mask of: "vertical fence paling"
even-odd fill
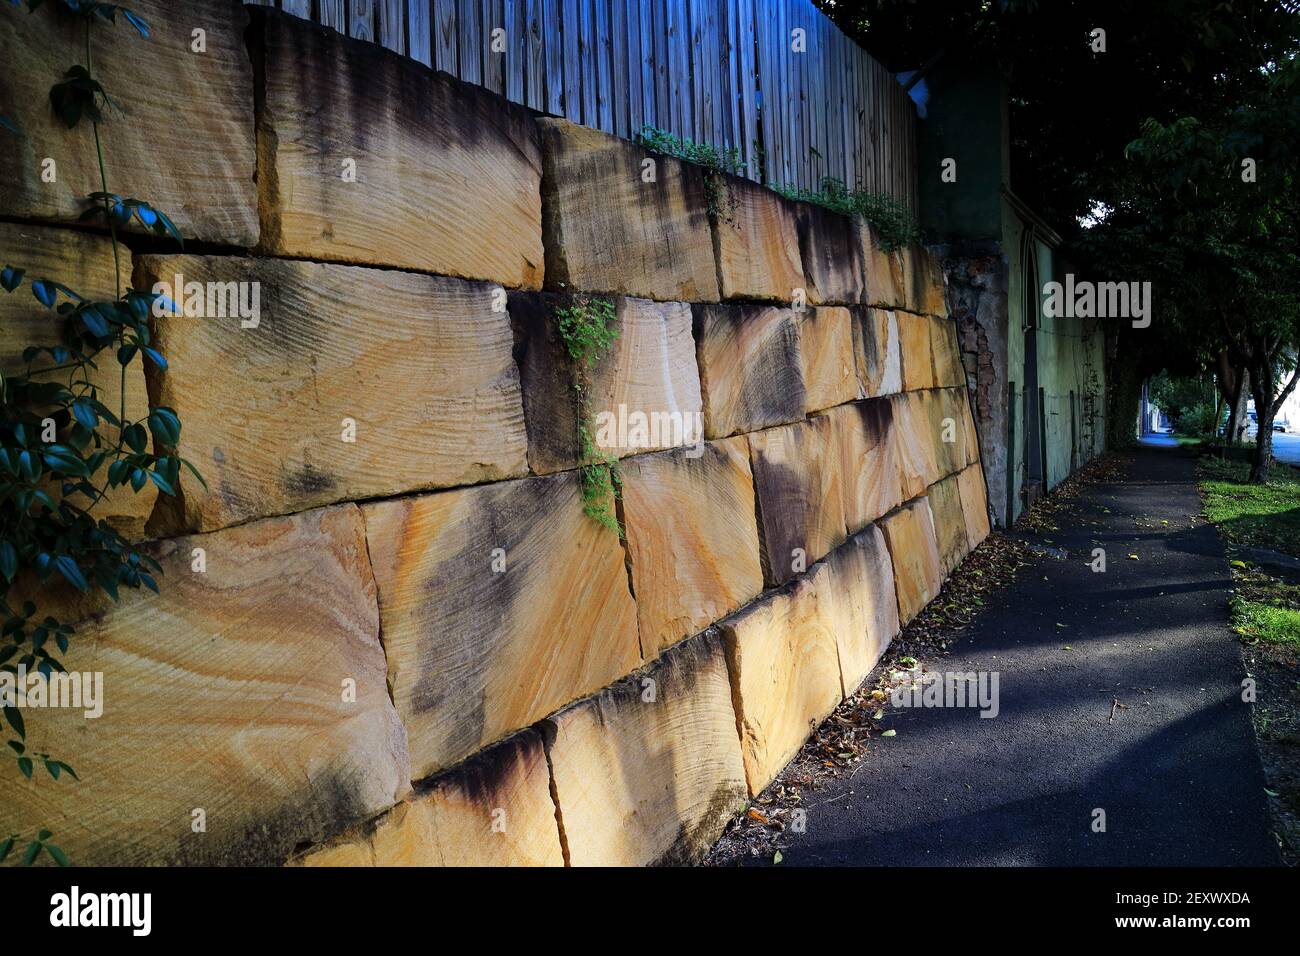
[[[351,36],[372,41],[534,109],[631,139],[646,124],[678,136],[736,150],[752,179],[816,190],[825,175],[917,205],[915,111],[894,76],[847,37],[809,0],[247,0],[316,21]],[[805,53],[792,49],[795,31],[801,29]],[[501,52],[492,49],[497,29],[505,30]]]

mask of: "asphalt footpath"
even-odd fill
[[[1263,775],[1241,686],[1246,673],[1227,617],[1229,567],[1216,529],[1200,521],[1193,458],[1175,448],[1143,448],[1128,456],[1114,481],[1088,485],[1056,529],[1020,536],[1063,555],[1042,554],[1008,588],[996,594],[948,655],[926,663],[939,672],[998,674],[998,715],[984,718],[974,707],[889,707],[884,724],[897,735],[876,740],[861,768],[806,796],[807,830],[782,838],[785,865],[994,865],[1217,866],[1278,864],[1278,852],[1269,831]],[[1106,571],[1094,571],[1096,547],[1105,550]]]

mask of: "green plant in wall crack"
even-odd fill
[[[156,235],[181,236],[170,219],[150,203],[110,192],[99,128],[110,99],[93,70],[92,29],[96,23],[117,23],[119,16],[147,39],[150,27],[133,12],[114,4],[61,0],[60,9],[84,28],[84,62],[73,65],[51,89],[48,100],[60,122],[71,129],[90,121],[101,184],[82,219],[101,220],[108,228],[115,265],[116,297],[95,301],[50,277],[28,277],[24,269],[7,264],[0,272],[0,289],[11,295],[25,286],[49,317],[53,343],[24,349],[21,374],[0,375],[0,560],[0,672],[4,721],[10,732],[6,747],[19,774],[30,780],[40,773],[53,781],[79,778],[70,765],[30,746],[22,701],[33,682],[49,682],[52,674],[67,672],[61,659],[76,636],[73,625],[37,608],[53,591],[69,587],[83,593],[101,592],[117,602],[123,589],[158,589],[159,563],[123,536],[102,514],[104,500],[129,488],[134,495],[151,483],[163,495],[176,495],[182,467],[203,480],[191,464],[175,453],[182,425],[174,409],[153,405],[139,420],[127,417],[128,367],[138,359],[162,374],[168,363],[154,341],[150,321],[172,305],[155,294],[123,287],[123,265],[118,230],[133,221]],[[20,862],[31,865],[43,853],[62,866],[68,859],[43,828],[27,839],[15,833],[0,838],[0,862],[21,845]],[[102,401],[104,375],[116,377],[119,388],[116,409]],[[25,0],[30,13],[43,0]]]
[[[920,241],[921,235],[919,227],[909,208],[901,202],[886,194],[857,189],[849,190],[842,181],[833,177],[822,177],[819,190],[811,191],[791,185],[775,185],[770,188],[787,199],[815,204],[847,216],[859,216],[875,230],[883,250],[891,251]]]
[[[659,128],[647,125],[636,135],[636,142],[645,148],[684,160],[704,168],[704,185],[707,210],[711,216],[725,222],[732,222],[731,214],[737,202],[731,198],[722,174],[743,175],[747,165],[743,160],[739,149],[718,147],[675,136]]]
[[[618,336],[617,314],[612,300],[578,295],[569,306],[557,309],[555,313],[559,334],[574,365],[573,385],[577,399],[578,431],[580,451],[579,480],[585,515],[622,536],[616,513],[618,497],[621,493],[621,480],[616,457],[600,450],[596,443],[589,398],[591,370],[608,351]]]

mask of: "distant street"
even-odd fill
[[[1274,455],[1279,461],[1294,465],[1300,466],[1300,434],[1292,432],[1286,433],[1275,432],[1273,436],[1273,443]],[[1254,441],[1254,431],[1247,432],[1247,440]]]
[[[1294,465],[1300,465],[1300,434],[1284,433],[1275,433],[1273,439],[1274,455],[1278,460]]]

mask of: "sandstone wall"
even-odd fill
[[[866,225],[700,169],[565,121],[534,117],[490,93],[277,12],[185,0],[176,6],[206,24],[221,53],[179,91],[148,68],[125,70],[124,101],[185,103],[170,119],[194,134],[155,137],[146,126],[118,126],[107,144],[120,192],[156,199],[204,255],[129,241],[134,282],[257,283],[262,313],[253,326],[232,315],[158,319],[170,370],[130,368],[131,382],[183,416],[182,450],[205,473],[207,488],[185,475],[180,496],[129,502],[109,517],[150,540],[165,568],[161,593],[87,607],[65,665],[105,674],[104,716],[33,714],[31,748],[67,756],[83,782],[0,778],[0,830],[51,829],[76,863],[516,864],[557,865],[679,863],[698,859],[732,817],[782,769],[816,722],[861,684],[891,641],[989,531],[984,479],[941,270],[923,247],[884,252]],[[44,106],[17,110],[22,127],[43,132],[4,167],[0,258],[102,292],[113,283],[107,239],[64,227],[85,184],[84,142],[49,132]],[[590,409],[625,425],[604,448],[620,460],[619,536],[584,513],[575,382],[585,381]],[[591,369],[577,369],[558,332],[558,313],[588,295],[611,299],[620,337]],[[0,296],[5,367],[38,330],[17,297]],[[68,156],[72,193],[32,185],[42,149]],[[164,63],[186,56],[176,30],[161,29]],[[0,45],[7,54],[25,41],[0,17]],[[141,0],[160,25],[179,14]]]

